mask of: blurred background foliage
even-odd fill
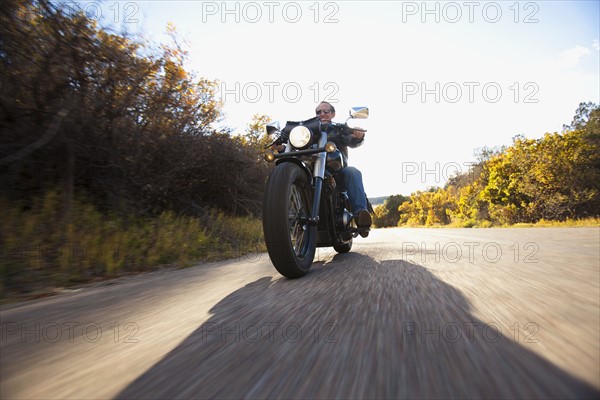
[[[438,226],[481,227],[573,221],[587,220],[596,225],[600,214],[600,107],[590,102],[580,104],[571,124],[565,125],[562,133],[547,133],[539,139],[528,139],[522,136],[514,136],[512,146],[497,148],[482,148],[476,154],[478,161],[467,172],[451,177],[443,188],[433,187],[426,191],[417,191],[408,197],[392,196],[381,206],[376,208],[374,222],[378,227],[403,226]]]
[[[267,117],[258,115],[249,123],[247,136],[233,136],[229,129],[216,127],[223,119],[221,103],[217,96],[217,82],[196,76],[183,68],[188,54],[180,44],[174,27],[166,27],[173,43],[156,45],[102,28],[97,21],[89,18],[72,2],[67,5],[48,1],[2,1],[0,20],[0,180],[0,196],[2,203],[0,288],[21,289],[35,281],[41,286],[117,272],[127,266],[132,269],[145,269],[158,264],[185,263],[211,252],[218,254],[255,250],[255,244],[261,242],[260,216],[263,184],[271,166],[261,161],[260,145],[267,140],[262,134]],[[112,250],[89,259],[68,260],[67,250],[95,246],[112,249],[117,242],[120,253],[116,260]]]

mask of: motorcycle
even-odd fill
[[[276,164],[265,185],[262,218],[264,236],[269,256],[273,264],[279,273],[288,278],[298,278],[308,273],[312,265],[317,247],[333,247],[339,254],[351,251],[353,240],[359,235],[367,237],[370,227],[358,227],[351,211],[351,207],[343,179],[337,175],[348,165],[346,159],[334,142],[328,140],[328,136],[338,135],[341,139],[351,134],[352,128],[348,128],[347,121],[352,118],[361,119],[368,118],[369,111],[367,107],[355,107],[350,109],[350,115],[345,123],[328,125],[328,133],[322,128],[320,120],[316,117],[303,121],[296,122],[288,121],[282,130],[278,122],[269,123],[266,127],[267,133],[278,137],[267,148],[285,144],[285,151],[277,153],[270,150],[265,153],[265,159]],[[372,212],[372,208],[367,198],[368,209]]]

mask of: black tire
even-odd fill
[[[333,246],[335,251],[339,253],[346,253],[350,251],[352,247],[353,242],[351,239],[350,241],[344,244],[340,245],[335,245]]]
[[[263,205],[263,230],[268,253],[272,262],[279,273],[288,278],[298,278],[308,273],[312,265],[316,249],[316,239],[317,227],[307,224],[312,204],[311,187],[308,175],[300,166],[290,162],[285,162],[277,166],[270,175],[266,184]]]

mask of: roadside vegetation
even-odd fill
[[[597,226],[600,215],[600,107],[590,102],[580,104],[571,125],[565,125],[562,133],[547,133],[540,139],[528,139],[523,136],[515,137],[511,146],[500,148],[484,148],[477,153],[478,161],[468,172],[453,177],[442,187],[433,187],[426,191],[418,191],[407,197],[399,195],[389,197],[384,204],[376,208],[374,222],[377,227],[406,226],[441,226],[464,227],[519,226]]]
[[[3,213],[2,288],[17,293],[30,293],[87,282],[102,277],[114,277],[124,273],[133,273],[150,270],[160,266],[186,267],[201,261],[216,261],[233,258],[246,258],[265,251],[262,239],[262,225],[257,218],[245,216],[232,217],[214,209],[202,218],[176,214],[170,210],[153,217],[135,216],[124,218],[100,212],[88,203],[75,200],[72,205],[72,222],[67,224],[62,214],[62,194],[56,191],[50,191],[41,199],[36,199],[27,211],[19,204],[7,204],[5,200],[0,203]]]
[[[259,149],[266,139],[262,133],[269,118],[258,115],[248,124],[246,135],[232,135],[229,128],[221,126],[223,120],[222,105],[217,95],[217,82],[185,70],[187,54],[172,26],[166,27],[172,43],[158,44],[100,27],[98,22],[87,17],[75,3],[22,0],[4,1],[0,10],[0,163],[0,210],[0,296],[93,280],[97,278],[150,269],[162,265],[186,266],[200,260],[215,260],[263,250],[260,220],[262,191],[270,165],[262,161]]]

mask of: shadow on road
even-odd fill
[[[598,398],[598,391],[545,360],[529,349],[535,336],[515,338],[492,321],[480,321],[470,314],[470,304],[459,291],[440,280],[423,267],[400,260],[378,262],[364,255],[350,253],[337,256],[330,263],[316,266],[308,276],[295,280],[262,278],[229,295],[213,307],[211,318],[162,359],[119,394],[119,398],[473,398]]]

